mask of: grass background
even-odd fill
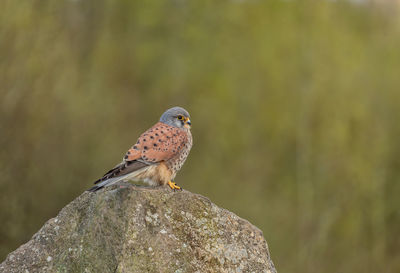
[[[279,272],[400,272],[400,141],[400,49],[400,15],[393,1],[385,3],[310,0],[296,1],[224,1],[182,1],[40,0],[24,1],[3,0],[0,12],[0,259],[26,241],[50,218],[55,216],[60,209],[92,185],[93,181],[118,162],[141,133],[155,123],[164,110],[175,105],[183,106],[191,113],[195,143],[189,158],[176,180],[185,189],[208,196],[215,203],[236,213],[261,228],[269,244],[273,260]]]

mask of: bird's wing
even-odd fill
[[[142,134],[139,138],[134,146],[128,150],[122,162],[108,172],[101,178],[93,183],[97,184],[112,178],[116,178],[152,165],[170,159],[176,155],[184,146],[188,136],[184,130],[159,122]]]
[[[140,136],[137,142],[127,153],[124,158],[125,161],[140,160],[149,164],[168,160],[174,157],[184,146],[188,139],[188,135],[184,130],[159,122],[152,127]]]

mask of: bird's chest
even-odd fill
[[[184,163],[188,156],[192,146],[192,137],[190,133],[187,140],[179,151],[168,163],[170,169],[173,173],[175,175],[182,167]]]

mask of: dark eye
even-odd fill
[[[183,116],[181,115],[180,114],[177,118],[180,120],[183,120]]]

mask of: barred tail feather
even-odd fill
[[[110,186],[122,180],[124,180],[125,176],[122,176],[118,177],[110,178],[101,182],[97,184],[91,188],[86,191],[93,192],[94,192],[103,188],[107,186]]]
[[[130,180],[140,173],[145,171],[152,165],[150,164],[135,160],[135,161],[122,162],[122,163],[118,165],[114,168],[109,171],[101,178],[94,182],[96,185],[89,189],[90,192],[94,192],[104,187],[112,185],[120,181],[126,180]]]

